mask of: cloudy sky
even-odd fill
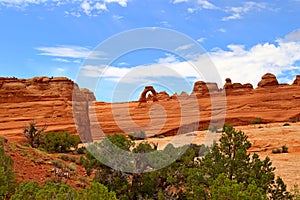
[[[262,75],[267,72],[275,73],[281,83],[291,83],[296,75],[300,73],[300,0],[277,0],[255,1],[231,0],[58,0],[0,0],[0,76],[27,78],[38,76],[66,76],[95,91],[98,99],[106,101],[116,101],[136,98],[143,86],[153,84],[162,89],[172,92],[181,92],[182,88],[175,86],[182,85],[177,79],[184,79],[191,87],[193,81],[200,79],[208,79],[205,81],[216,81],[221,80],[222,85],[226,77],[230,77],[233,82],[250,83],[256,86]],[[111,54],[102,50],[98,45],[125,31],[144,27],[161,28],[171,29],[192,39],[195,43],[179,43],[173,51],[167,51],[163,49],[142,49],[125,54],[105,62]],[[189,62],[193,61],[200,68],[207,64],[201,56],[202,52],[197,56],[191,51],[183,56],[178,52],[193,48],[196,44],[203,48],[211,61],[210,66],[216,68],[218,77],[214,80],[206,77],[205,72],[196,72]],[[130,93],[129,97],[124,97],[113,98],[115,88],[121,83],[132,89],[124,93]],[[137,36],[136,38],[147,40],[147,36]],[[118,42],[110,49],[120,48]],[[87,83],[98,83],[97,87],[92,86]],[[162,43],[167,39],[162,37]]]

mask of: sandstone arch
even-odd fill
[[[153,101],[158,101],[157,97],[157,93],[153,87],[154,86],[146,86],[142,93],[141,94],[140,99],[139,97],[139,102],[147,102],[146,94],[149,92],[151,92],[153,96]]]

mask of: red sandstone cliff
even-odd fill
[[[43,126],[45,123],[47,126],[47,131],[68,131],[72,133],[77,133],[76,128],[74,123],[72,105],[73,95],[77,102],[81,104],[81,120],[86,123],[88,123],[87,112],[88,111],[86,105],[88,101],[94,101],[95,99],[94,95],[86,89],[81,89],[72,81],[63,77],[52,78],[44,77],[38,77],[30,79],[4,78],[0,77],[0,135],[5,135],[8,139],[12,138],[16,140],[23,140],[23,127],[28,125],[31,121],[35,121],[39,125]]]

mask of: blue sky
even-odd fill
[[[184,34],[194,40],[205,49],[212,62],[218,71],[223,84],[226,77],[230,77],[233,82],[251,83],[255,86],[265,72],[275,73],[281,83],[291,83],[296,74],[300,74],[300,0],[272,0],[260,1],[224,0],[67,0],[0,0],[0,76],[27,78],[38,76],[65,76],[77,81],[80,69],[87,67],[97,72],[97,64],[90,66],[86,66],[86,59],[100,43],[115,35],[135,28],[152,27],[168,28]],[[103,79],[101,89],[96,91],[97,99],[105,101],[120,101],[127,100],[122,98],[112,99],[114,88],[131,69],[140,69],[141,77],[150,71],[159,69],[158,65],[173,66],[190,85],[190,90],[193,81],[203,78],[192,71],[187,65],[188,59],[183,59],[169,52],[145,49],[126,54],[111,62],[109,66],[113,74],[104,74],[98,73]],[[131,82],[137,86],[133,91],[129,91],[131,100],[137,98],[139,91],[146,85],[156,83],[152,80],[144,79],[140,82]],[[166,90],[170,92],[181,92],[182,88],[161,84],[157,84],[158,90]],[[176,84],[176,78],[170,76],[163,79]],[[160,83],[159,75],[154,74],[157,83]]]

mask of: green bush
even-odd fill
[[[99,183],[95,183],[95,182],[88,187],[84,190],[80,190],[76,199],[77,200],[117,200],[116,195],[114,192],[110,192],[107,187]]]
[[[147,136],[144,131],[140,131],[140,132],[129,134],[128,137],[132,140],[143,140],[147,138]]]
[[[65,184],[60,184],[56,183],[48,182],[43,186],[42,187],[36,182],[29,182],[27,181],[20,184],[16,192],[12,197],[11,199],[14,200],[44,200],[73,200],[76,198],[77,194],[75,189]]]
[[[77,150],[78,146],[78,145],[80,142],[80,138],[76,135],[69,135],[71,134],[67,132],[59,133],[50,132],[45,134],[44,133],[42,140],[42,148],[49,152],[53,152],[62,153],[68,152],[73,148]]]
[[[98,183],[92,183],[90,187],[88,187],[84,190],[81,190],[77,193],[75,189],[65,184],[47,182],[44,186],[40,186],[37,182],[30,182],[26,181],[21,183],[17,189],[15,194],[11,198],[11,200],[117,200],[116,196],[114,192],[109,192],[107,188],[103,185]]]
[[[290,126],[290,124],[288,123],[284,123],[283,126]]]
[[[256,119],[250,122],[250,124],[260,124],[264,121],[260,118],[256,118]]]
[[[4,148],[3,142],[0,138],[0,200],[5,199],[14,191],[16,184],[16,175],[14,171],[13,172],[13,167],[14,163],[12,159],[7,155],[6,154]]]
[[[60,156],[61,159],[65,161],[69,161],[70,159],[71,158],[67,155],[64,155],[64,154]]]

